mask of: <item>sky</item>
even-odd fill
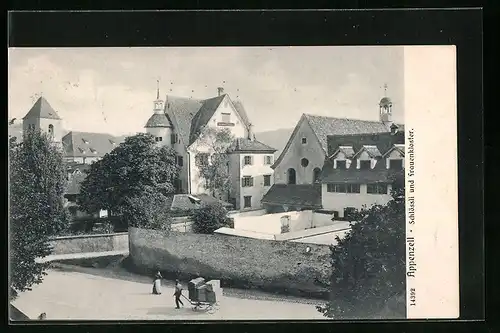
[[[100,132],[120,135],[146,131],[143,127],[152,113],[158,79],[162,98],[168,95],[190,97],[199,99],[215,97],[219,86],[233,99],[241,99],[256,132],[285,128],[293,128],[303,113],[357,119],[378,120],[378,102],[384,95],[384,84],[388,84],[386,94],[393,100],[393,117],[396,122],[404,122],[404,47],[382,46],[320,46],[316,47],[248,47],[176,48],[170,47],[156,48],[9,48],[8,81],[8,117],[20,120],[29,110],[39,95],[43,95],[63,119],[63,125],[66,130]]]

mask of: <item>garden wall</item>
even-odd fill
[[[123,233],[104,234],[90,235],[66,236],[52,238],[50,243],[53,248],[53,255],[67,254],[96,252],[119,251],[126,251],[128,248],[128,232]]]
[[[149,273],[158,268],[167,276],[183,279],[189,279],[200,276],[209,279],[220,279],[223,286],[228,286],[240,288],[255,288],[271,292],[284,293],[291,295],[324,298],[327,294],[327,284],[330,276],[329,247],[324,245],[309,245],[312,251],[306,252],[306,244],[227,236],[214,234],[210,235],[174,232],[164,232],[135,228],[129,228],[129,256],[132,265],[137,272]]]

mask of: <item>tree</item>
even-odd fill
[[[122,216],[129,226],[149,229],[164,230],[170,230],[171,228],[172,220],[169,213],[169,203],[166,197],[162,194],[158,192],[145,192],[137,196],[131,197],[126,199],[126,207],[123,209]]]
[[[231,219],[227,215],[227,211],[222,204],[218,203],[214,203],[205,206],[194,211],[193,216],[193,232],[197,233],[206,234],[212,234],[216,230],[222,227],[232,227],[231,223]]]
[[[368,209],[364,209],[359,212],[350,232],[342,239],[337,238],[337,245],[331,247],[331,254],[332,274],[330,283],[331,293],[329,303],[317,309],[327,317],[343,319],[369,318],[377,315],[388,302],[405,295],[405,270],[406,264],[404,179],[402,174],[397,174],[393,179],[392,200],[386,205],[375,205]],[[406,311],[403,302],[393,315],[397,317],[404,317]]]
[[[195,164],[199,171],[200,176],[205,180],[205,188],[215,196],[218,194],[223,195],[229,194],[231,189],[228,149],[235,139],[229,129],[218,129],[210,127],[204,127],[201,132],[199,139],[198,149],[196,149],[196,153]]]
[[[154,137],[149,134],[138,134],[128,138],[111,152],[107,154],[100,160],[92,164],[86,178],[82,183],[80,194],[77,200],[82,209],[89,213],[94,213],[102,209],[107,209],[110,215],[121,215],[123,210],[127,207],[130,199],[139,197],[145,193],[157,192],[164,195],[175,193],[174,181],[178,178],[179,168],[176,163],[176,156],[175,151],[167,147],[159,147],[155,144]]]
[[[69,222],[67,212],[64,207],[64,192],[66,184],[66,171],[64,167],[62,153],[51,141],[48,136],[35,130],[30,130],[25,133],[23,142],[19,143],[13,137],[9,142],[9,232],[10,281],[11,299],[15,298],[18,292],[30,290],[33,285],[41,283],[48,267],[47,263],[40,263],[35,260],[50,255],[51,249],[48,242],[50,238],[66,228]]]

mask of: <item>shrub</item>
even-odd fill
[[[206,234],[212,234],[216,230],[222,227],[231,227],[231,219],[227,217],[227,210],[219,203],[214,203],[201,208],[194,211],[193,216],[193,232],[197,233]],[[234,222],[233,225],[234,228]]]
[[[405,260],[406,256],[405,247],[405,224],[404,179],[399,178],[394,181],[393,199],[385,206],[375,205],[368,209],[362,209],[357,215],[357,222],[353,223],[351,230],[344,239],[337,238],[338,244],[331,247],[331,254],[332,274],[330,284],[330,300],[326,306],[317,308],[327,317],[344,319],[363,318],[373,318],[387,305],[388,301],[405,293]],[[394,316],[403,318],[406,311],[399,306]]]
[[[172,222],[172,220],[169,214],[169,203],[167,198],[159,192],[145,192],[140,195],[129,198],[127,198],[127,204],[125,209],[124,207],[122,218],[130,226],[149,229],[164,230],[170,230]]]

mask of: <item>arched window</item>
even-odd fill
[[[291,168],[289,170],[288,168],[287,174],[288,180],[288,184],[296,184],[296,174],[295,169]]]
[[[54,133],[54,127],[51,123],[50,125],[49,123],[48,130],[49,137],[53,137]]]
[[[313,171],[313,182],[315,183],[319,182],[320,175],[321,173],[321,169],[319,168],[315,168]]]
[[[307,167],[309,163],[308,159],[307,158],[303,158],[302,157],[301,162],[302,167]]]

